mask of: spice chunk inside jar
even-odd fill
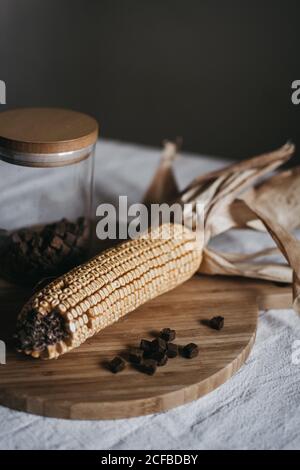
[[[64,219],[58,222],[45,225],[42,227],[33,229],[29,228],[21,229],[10,234],[4,240],[0,249],[1,271],[1,276],[11,281],[29,285],[39,282],[43,278],[51,276],[57,276],[64,273],[84,260],[87,252],[90,232],[89,227],[89,223],[86,218],[80,217],[74,223]]]

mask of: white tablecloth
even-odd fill
[[[300,339],[300,320],[292,310],[273,310],[260,313],[257,339],[249,359],[233,378],[213,392],[197,401],[162,414],[130,419],[113,421],[72,421],[44,418],[0,407],[0,449],[231,449],[295,449],[300,447],[300,366],[292,363],[293,342]],[[96,169],[96,203],[105,200],[115,201],[119,194],[128,194],[130,202],[140,201],[159,159],[159,150],[117,143],[100,141],[97,148]],[[176,161],[175,168],[181,186],[189,182],[195,175],[224,164],[221,160],[204,157],[196,158],[190,155],[184,155]],[[244,240],[236,233],[227,235],[219,243],[227,248],[232,246],[249,250],[271,243],[266,235],[254,234]],[[2,207],[3,189],[6,185],[1,176],[0,194]],[[26,183],[22,182],[13,191],[21,191]]]

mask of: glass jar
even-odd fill
[[[17,283],[33,285],[47,278],[59,275],[85,260],[89,250],[91,231],[91,216],[93,185],[94,150],[98,134],[98,124],[93,118],[81,113],[62,109],[42,108],[26,108],[0,112],[0,276]]]

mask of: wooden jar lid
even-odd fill
[[[73,163],[72,158],[72,153],[76,152],[77,156],[75,162],[87,157],[85,152],[81,152],[86,148],[92,145],[96,142],[98,135],[98,124],[95,119],[85,114],[71,110],[56,108],[21,108],[5,111],[0,113],[0,158],[18,164],[32,166],[58,166]],[[59,155],[54,154],[61,154],[61,159],[59,159]]]

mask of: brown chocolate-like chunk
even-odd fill
[[[165,351],[157,351],[152,350],[148,351],[145,351],[144,354],[144,358],[147,359],[152,359],[156,361],[157,362],[161,361],[165,355]]]
[[[7,234],[5,240],[1,247],[0,260],[0,275],[12,281],[32,285],[36,284],[41,278],[52,276],[57,276],[67,271],[84,260],[88,244],[89,228],[88,221],[80,217],[75,223],[70,223],[66,219],[37,228],[24,228],[10,234]]]
[[[71,251],[71,249],[67,244],[63,244],[63,246],[61,248],[60,253],[62,257],[65,257],[69,255]]]
[[[64,235],[66,230],[66,226],[67,220],[65,219],[63,219],[57,223],[55,228],[55,232],[59,237],[63,238]]]
[[[60,249],[63,244],[63,240],[59,237],[60,236],[54,235],[51,241],[51,247],[53,247],[53,248],[58,250],[59,249]]]
[[[157,364],[155,360],[151,359],[145,359],[141,365],[140,368],[141,371],[149,375],[153,375],[156,371],[157,367]]]
[[[82,236],[78,236],[76,241],[76,245],[80,250],[80,248],[84,248],[86,244],[87,240],[86,237]]]
[[[116,373],[121,372],[125,367],[125,362],[121,357],[117,356],[114,359],[109,362],[109,370],[110,368],[111,372]]]
[[[176,337],[176,331],[169,328],[164,328],[160,333],[160,338],[161,338],[167,342],[173,341]]]
[[[209,320],[209,324],[210,328],[217,330],[221,330],[224,326],[224,317],[220,316],[215,316],[217,317],[214,317]]]
[[[155,352],[165,352],[167,349],[167,345],[166,341],[159,337],[157,338],[151,342],[151,350]]]
[[[142,339],[140,343],[140,349],[141,349],[145,352],[147,352],[151,350],[151,343],[152,345],[151,341],[150,341],[143,339]]]
[[[168,360],[168,357],[165,353],[161,358],[160,360],[157,360],[157,366],[163,366],[167,364]]]
[[[199,349],[197,345],[194,343],[188,343],[182,350],[182,355],[187,358],[192,358],[196,357],[199,353]]]
[[[178,346],[176,344],[172,343],[168,343],[167,348],[167,349],[166,353],[169,358],[173,358],[177,357],[178,353]]]
[[[76,241],[76,235],[72,234],[74,233],[68,232],[67,232],[64,239],[65,243],[69,246],[75,245],[74,244]]]
[[[144,351],[138,348],[131,348],[129,352],[129,361],[132,363],[136,364],[140,364],[142,362]]]

